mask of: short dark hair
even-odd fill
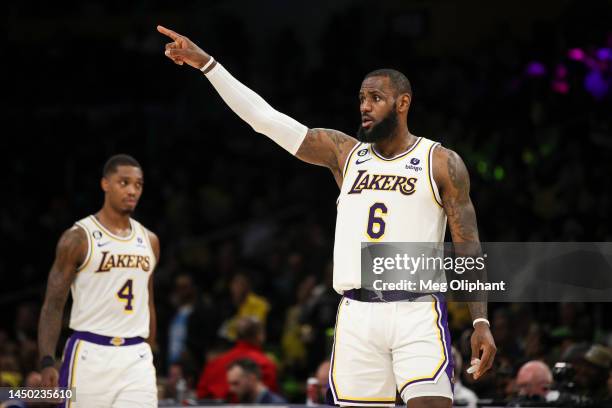
[[[227,368],[228,371],[234,367],[240,367],[245,373],[254,374],[260,380],[262,375],[261,370],[258,364],[251,359],[244,358],[242,359],[238,359],[230,363]]]
[[[105,177],[112,173],[117,172],[117,167],[122,166],[131,166],[143,169],[139,163],[136,159],[129,155],[125,154],[116,154],[109,158],[106,162],[103,168],[103,177]]]
[[[391,83],[397,94],[401,94],[408,93],[412,98],[412,88],[410,82],[406,76],[397,70],[384,68],[386,69],[379,69],[371,72],[366,75],[364,79],[371,77],[380,76],[388,77]]]

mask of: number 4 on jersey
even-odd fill
[[[129,278],[126,282],[116,294],[120,301],[125,302],[125,306],[124,311],[129,313],[133,311],[132,303],[133,297],[133,280]]]

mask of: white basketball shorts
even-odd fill
[[[342,406],[395,406],[397,391],[404,401],[421,396],[440,396],[453,399],[452,381],[453,371],[450,334],[448,329],[446,303],[435,295],[428,295],[413,301],[383,302],[363,302],[343,297],[338,308],[329,380],[335,404]]]
[[[60,376],[60,386],[74,388],[76,400],[67,400],[59,407],[68,408],[157,408],[157,397],[156,374],[153,362],[152,352],[149,345],[145,342],[129,345],[96,344],[90,340],[104,337],[87,333],[83,336],[74,335],[69,338],[66,344]]]

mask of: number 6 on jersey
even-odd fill
[[[120,301],[125,302],[125,306],[124,311],[128,313],[133,311],[132,303],[133,297],[134,299],[133,292],[133,280],[129,278],[126,282],[116,294]]]
[[[373,204],[370,208],[369,213],[367,230],[367,234],[370,238],[375,240],[380,239],[384,235],[385,231],[386,225],[382,216],[387,214],[387,206],[383,203],[378,202]]]

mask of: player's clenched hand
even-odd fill
[[[471,347],[472,355],[470,360],[474,366],[474,360],[480,360],[480,362],[476,364],[476,370],[474,374],[474,379],[480,378],[484,373],[490,369],[493,363],[496,352],[497,351],[494,340],[488,325],[484,322],[476,323],[474,331],[471,337]]]
[[[178,65],[182,65],[185,63],[195,68],[200,69],[208,62],[211,57],[188,38],[158,24],[157,30],[174,41],[165,45],[165,55]]]
[[[53,388],[58,387],[58,380],[59,376],[58,371],[55,367],[45,367],[41,372],[41,388]]]

